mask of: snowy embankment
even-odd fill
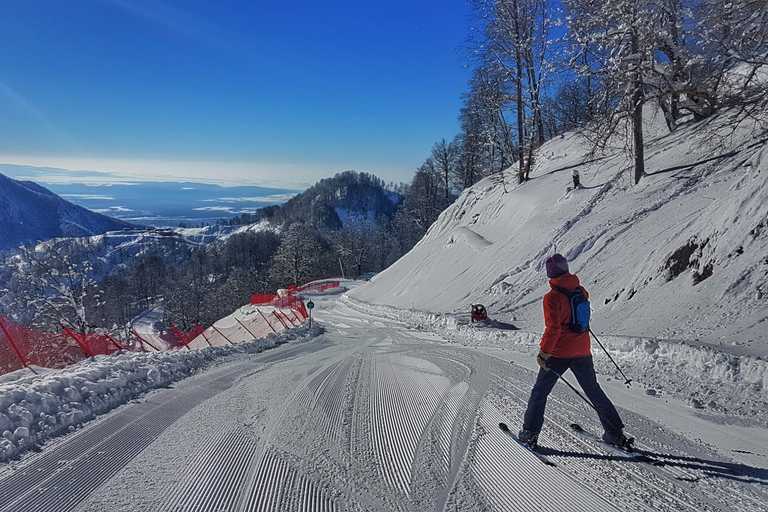
[[[647,121],[646,172],[639,184],[633,184],[631,161],[619,150],[591,159],[583,141],[571,132],[541,146],[530,181],[518,184],[512,168],[506,175],[487,178],[463,192],[456,202],[442,213],[421,241],[407,254],[364,286],[349,291],[348,300],[359,307],[375,308],[412,325],[435,330],[454,342],[535,354],[543,329],[542,298],[550,288],[544,269],[545,258],[557,252],[566,256],[571,270],[590,293],[593,330],[629,378],[650,397],[674,396],[715,422],[768,426],[768,257],[768,145],[752,119],[735,126],[733,113],[725,112],[703,123],[687,123],[671,134],[649,108]],[[485,305],[497,328],[473,328],[456,320],[468,317],[472,303]],[[609,376],[620,375],[596,343],[592,345],[598,372]],[[571,172],[578,169],[582,184],[574,189]]]
[[[757,425],[768,428],[768,361],[758,357],[731,355],[709,347],[693,346],[674,341],[636,337],[599,335],[599,339],[633,384],[645,388],[647,395],[659,397],[669,395],[687,402],[692,407],[710,416],[728,415],[727,421],[724,416],[720,420],[748,426]],[[353,308],[375,315],[397,320],[412,328],[436,332],[450,341],[464,345],[514,351],[535,356],[541,337],[540,333],[463,323],[457,316],[443,313],[428,313],[360,302],[345,295],[343,300]],[[618,372],[598,344],[593,342],[593,352],[598,373],[620,377]]]
[[[768,186],[768,149],[761,126],[747,120],[735,127],[733,114],[727,111],[703,123],[686,123],[670,134],[648,108],[645,174],[637,185],[632,182],[632,161],[619,149],[592,159],[584,142],[571,132],[541,146],[529,181],[519,184],[512,168],[506,172],[503,186],[499,175],[485,179],[464,191],[454,204],[446,209],[415,248],[364,286],[349,293],[362,302],[433,312],[454,313],[469,312],[470,304],[484,304],[492,318],[510,322],[527,331],[543,332],[542,297],[549,289],[543,261],[557,251],[567,257],[571,269],[590,293],[594,332],[626,337],[681,340],[731,354],[768,357]],[[581,175],[580,187],[574,189],[571,174],[576,169]]]
[[[268,336],[264,338],[233,346],[149,353],[120,352],[109,356],[96,356],[60,370],[35,367],[20,370],[0,377],[0,462],[6,461],[49,438],[73,430],[83,423],[120,406],[154,389],[168,386],[195,373],[228,356],[245,353],[256,353],[311,335],[306,324],[299,327]]]

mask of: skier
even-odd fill
[[[576,275],[570,274],[567,259],[558,253],[546,260],[546,271],[552,289],[544,296],[543,303],[545,322],[545,330],[541,340],[537,363],[541,367],[531,393],[524,417],[523,429],[517,434],[520,441],[534,449],[537,447],[538,435],[543,425],[545,408],[548,396],[560,376],[568,369],[572,371],[584,392],[599,413],[599,418],[605,431],[602,438],[605,442],[630,451],[632,441],[623,434],[623,423],[617,411],[597,382],[591,352],[589,332],[577,333],[570,329],[571,313],[569,298],[554,287],[560,287],[571,291],[580,288],[588,295]]]
[[[579,172],[577,169],[573,169],[572,174],[574,189],[579,187],[580,181],[580,177]]]

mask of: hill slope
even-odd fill
[[[638,186],[632,186],[629,160],[620,150],[589,162],[584,145],[573,133],[543,145],[530,182],[503,186],[490,178],[465,191],[456,203],[446,210],[414,249],[366,286],[356,289],[351,296],[368,302],[435,312],[468,313],[471,303],[485,303],[492,317],[508,319],[523,329],[542,332],[541,296],[549,289],[543,269],[545,258],[557,251],[565,255],[591,294],[594,331],[620,335],[694,340],[736,353],[768,354],[768,304],[765,300],[768,269],[768,151],[764,141],[754,140],[751,126],[740,126],[727,139],[714,134],[731,129],[728,113],[710,122],[686,125],[673,134],[657,133],[646,146],[646,175]],[[579,169],[583,188],[572,190],[571,169]],[[662,123],[651,119],[649,131]]]
[[[70,237],[94,235],[131,226],[130,224],[91,211],[66,201],[43,187],[32,182],[13,180],[0,173],[0,250],[9,249],[28,241],[43,240],[65,236]]]

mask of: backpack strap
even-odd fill
[[[576,290],[572,291],[568,290],[567,289],[560,286],[554,285],[552,285],[552,289],[564,294],[568,297],[570,298]]]

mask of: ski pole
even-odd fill
[[[629,387],[631,387],[631,379],[627,378],[627,377],[615,361],[610,354],[605,348],[593,331],[592,331],[590,327],[589,331],[599,345],[609,358],[610,360],[616,367],[622,376],[625,380],[625,384]]]
[[[550,368],[547,370],[552,372],[570,388],[584,401],[593,409],[599,414],[600,414],[596,408],[585,396],[566,380],[564,378],[562,375]]]
[[[611,422],[605,418],[595,406],[580,392],[562,376],[562,375],[550,368],[547,370],[552,372],[572,390],[597,413],[600,418],[605,420],[607,423],[615,428]]]

